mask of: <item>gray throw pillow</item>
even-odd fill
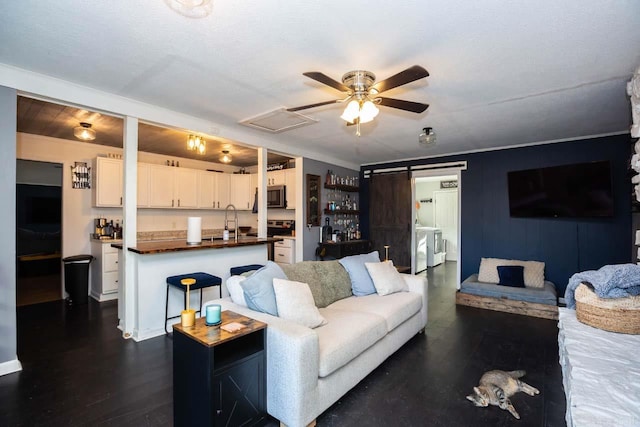
[[[274,262],[268,261],[266,265],[244,280],[240,284],[244,292],[245,299],[247,303],[247,307],[253,310],[270,314],[274,316],[278,316],[276,299],[273,287],[273,279],[276,278],[287,280],[287,277],[280,267]]]

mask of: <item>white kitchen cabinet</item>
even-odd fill
[[[296,209],[296,186],[296,171],[293,167],[292,169],[285,169],[285,174],[286,196],[286,209]]]
[[[291,238],[285,238],[284,240],[280,241],[274,243],[274,262],[281,265],[294,264],[295,262],[295,239]]]
[[[234,205],[237,210],[251,210],[253,206],[253,199],[251,191],[251,174],[232,174],[230,183],[231,191],[230,203]]]
[[[198,177],[197,170],[184,168],[173,168],[174,172],[174,181],[173,190],[174,206],[180,208],[198,208]]]
[[[173,195],[174,175],[174,168],[160,165],[151,164],[149,167],[149,206],[155,208],[171,208],[175,206]]]
[[[98,241],[95,240],[91,242],[92,255],[95,259],[90,266],[91,274],[90,296],[100,302],[117,299],[118,295],[118,278],[119,274],[118,257],[118,249],[111,247],[111,243],[115,241]]]
[[[211,209],[215,207],[214,202],[216,190],[216,172],[202,171],[198,171],[198,208],[207,209]]]
[[[149,164],[141,163],[137,163],[137,206],[142,208],[143,207],[149,207]]]
[[[95,163],[93,184],[94,188],[93,195],[93,205],[97,207],[122,207],[123,169],[122,160],[102,157],[97,157]]]
[[[216,182],[215,205],[215,209],[219,209],[224,210],[230,202],[230,180],[231,174],[222,173],[218,173],[216,178]]]
[[[267,186],[281,185],[285,185],[285,170],[273,170],[275,171],[271,171],[267,172]]]

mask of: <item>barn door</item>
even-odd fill
[[[408,172],[388,174],[372,174],[370,181],[370,237],[372,244],[372,249],[379,251],[380,257],[384,260],[385,252],[384,246],[389,244],[389,258],[398,266],[411,266],[411,181]]]

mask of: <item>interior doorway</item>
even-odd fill
[[[460,195],[461,185],[461,171],[467,167],[458,168],[438,168],[416,171],[412,172],[412,193],[414,217],[412,228],[412,272],[416,273],[428,269],[439,268],[447,264],[446,271],[451,271],[453,263],[456,274],[455,281],[459,289],[461,270],[460,249],[461,233],[460,229],[461,199]]]
[[[61,251],[62,197],[62,164],[17,159],[16,172],[16,282],[16,306],[22,306],[62,299]]]

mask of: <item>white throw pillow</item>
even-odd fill
[[[488,283],[500,283],[497,267],[499,266],[518,265],[524,267],[524,274],[523,272],[525,286],[529,288],[544,288],[544,273],[545,263],[537,261],[530,261],[512,260],[492,258],[481,258],[481,261],[478,276],[478,281]]]
[[[243,276],[232,276],[227,279],[226,284],[228,290],[232,301],[236,304],[247,307],[247,305],[244,294],[244,291],[241,286],[240,283],[247,278]]]
[[[273,285],[279,317],[286,319],[310,328],[315,328],[327,323],[326,319],[321,315],[318,309],[315,305],[314,299],[308,284],[300,282],[274,278]]]
[[[390,259],[389,261],[373,263],[364,263],[367,269],[376,289],[376,292],[380,295],[386,295],[402,291],[409,291],[408,287],[404,279],[394,266],[392,261]]]

